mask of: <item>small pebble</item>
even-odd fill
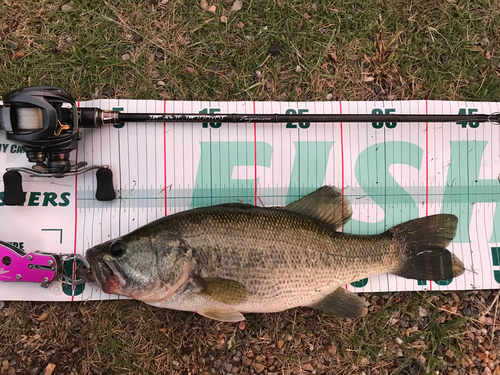
[[[15,42],[7,39],[5,42],[5,46],[10,49],[15,50],[18,48],[18,44]]]
[[[485,47],[489,45],[490,43],[489,39],[486,37],[484,37],[481,41],[480,43],[482,47]]]
[[[143,40],[141,39],[143,39],[141,35],[137,33],[133,33],[133,41],[135,42],[139,42]]]
[[[130,59],[131,57],[132,56],[128,53],[123,53],[125,54],[121,55],[121,59],[122,61],[126,61]]]
[[[278,55],[281,49],[282,48],[278,45],[272,45],[269,49],[269,53],[274,56]]]
[[[381,93],[382,90],[380,86],[379,87],[378,85],[374,87],[374,91],[377,95]]]
[[[441,59],[440,57],[442,63],[445,64],[447,64],[449,61],[449,57],[446,55],[441,55]]]
[[[254,73],[256,78],[259,79],[261,78],[262,74],[262,72],[260,71],[255,71]]]
[[[114,97],[115,93],[114,91],[111,87],[107,86],[103,88],[101,92],[102,95],[108,97]]]
[[[300,65],[297,65],[296,69],[294,70],[298,73],[302,72],[302,67],[301,69]]]
[[[157,82],[157,85],[160,86],[165,86],[165,82],[161,80]]]
[[[238,323],[238,327],[242,332],[245,328],[246,324],[244,320]]]
[[[224,363],[223,366],[225,371],[230,372],[231,372],[233,365],[229,363]]]
[[[154,56],[155,60],[160,61],[164,59],[164,53],[161,51],[155,51]]]
[[[312,372],[314,369],[311,364],[307,363],[308,364],[305,364],[301,366],[303,370]]]
[[[41,372],[41,368],[39,367],[35,367],[31,369],[30,374],[31,375],[39,375]]]
[[[68,4],[65,4],[61,6],[61,11],[66,12],[70,11],[72,10],[72,6]]]
[[[160,75],[158,70],[153,70],[151,74],[151,76],[154,80],[155,79],[159,78]]]
[[[331,94],[327,94],[326,96],[326,100],[328,101],[332,100],[333,96],[333,94],[329,93]]]
[[[262,373],[260,372],[264,371],[265,367],[264,365],[258,363],[254,363],[253,366],[254,369],[256,373]]]
[[[403,340],[401,338],[397,337],[396,336],[395,340],[398,345],[403,345]]]

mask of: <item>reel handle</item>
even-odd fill
[[[117,196],[113,187],[113,177],[111,169],[102,167],[98,169],[96,173],[97,183],[97,187],[95,196],[98,201],[108,201],[112,200]]]
[[[25,194],[23,190],[22,183],[22,178],[21,174],[17,171],[8,171],[3,175],[4,189],[4,195],[2,201],[6,206],[10,206],[23,205],[26,199]]]

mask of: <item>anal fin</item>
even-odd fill
[[[232,308],[221,308],[219,309],[205,309],[198,311],[198,314],[216,320],[226,322],[239,322],[245,320],[245,318],[242,313]]]
[[[364,300],[360,297],[340,287],[325,297],[321,300],[308,306],[320,310],[328,314],[332,314],[344,318],[356,319],[362,316],[365,308],[364,304]]]

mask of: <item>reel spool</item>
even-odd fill
[[[63,89],[47,86],[40,86],[21,89],[10,93],[4,96],[4,102],[0,109],[0,127],[7,131],[7,139],[20,143],[29,161],[36,164],[31,168],[8,168],[3,177],[5,187],[3,201],[4,205],[22,205],[25,201],[25,194],[22,188],[21,171],[37,177],[54,177],[58,178],[77,175],[97,168],[97,184],[96,199],[105,201],[115,199],[115,194],[112,184],[112,171],[106,166],[89,166],[83,161],[72,166],[69,159],[71,152],[77,148],[78,142],[82,137],[78,129],[79,124],[84,120],[84,127],[101,127],[106,117],[102,115],[108,111],[102,111],[96,108],[86,108],[78,109],[73,98]]]

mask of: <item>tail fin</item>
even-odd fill
[[[458,220],[456,216],[448,214],[439,214],[409,221],[394,227],[388,231],[401,245],[402,250],[400,267],[394,274],[407,278],[425,280],[444,280],[459,276],[464,272],[464,267],[462,261],[446,249],[455,236]]]

